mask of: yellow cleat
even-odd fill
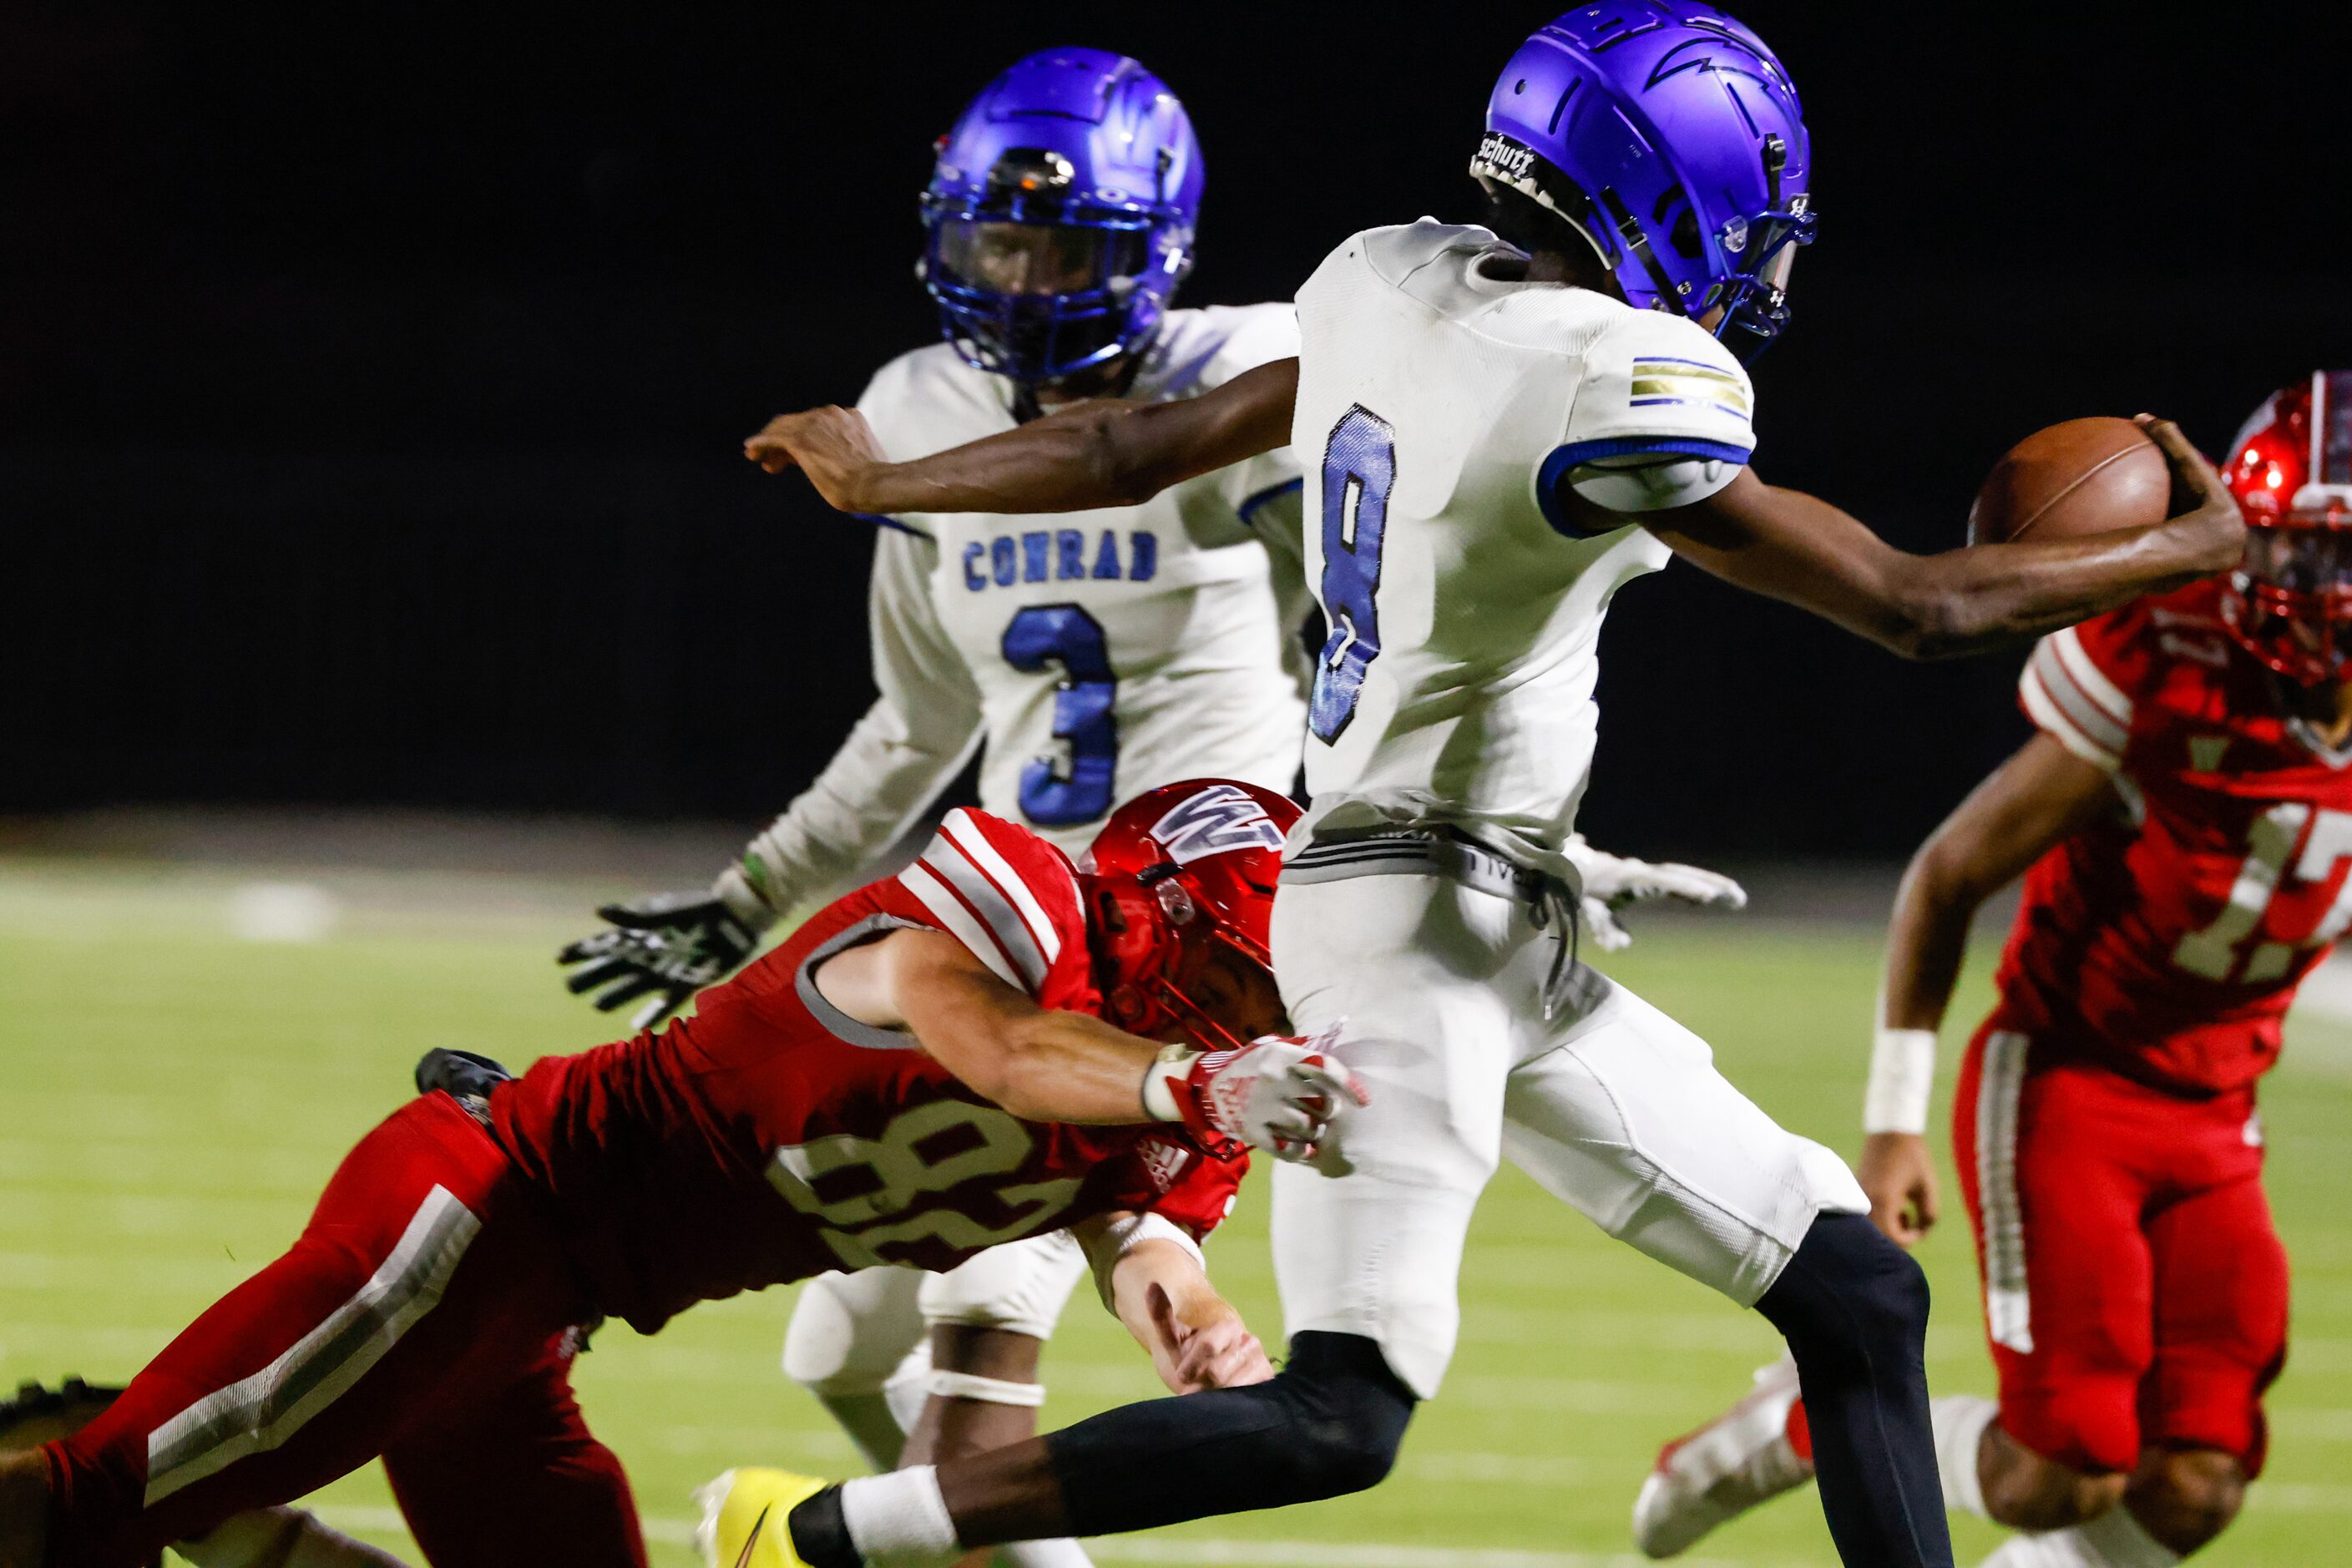
[[[702,1512],[694,1535],[705,1568],[808,1568],[793,1549],[787,1521],[791,1510],[831,1483],[772,1468],[747,1468],[726,1471],[692,1494]]]

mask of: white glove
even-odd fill
[[[1331,1025],[1312,1039],[1267,1036],[1238,1049],[1203,1053],[1172,1046],[1145,1076],[1145,1108],[1161,1121],[1180,1122],[1203,1141],[1237,1142],[1339,1176],[1350,1168],[1339,1148],[1338,1127],[1348,1108],[1370,1103],[1368,1093],[1353,1073],[1330,1052],[1344,1020]]]
[[[1738,910],[1748,902],[1744,889],[1732,879],[1706,869],[1676,863],[1654,863],[1613,855],[1593,848],[1580,833],[1568,839],[1564,854],[1580,874],[1583,889],[1580,911],[1585,929],[1602,952],[1617,952],[1629,945],[1633,938],[1617,921],[1615,912],[1633,904],[1668,898],[1701,907]]]

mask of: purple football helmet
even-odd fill
[[[1095,48],[1044,50],[1017,62],[982,90],[940,143],[935,171],[921,203],[928,240],[922,278],[940,310],[943,334],[968,363],[1030,385],[1060,380],[1148,346],[1192,258],[1192,240],[1203,181],[1201,153],[1185,110],[1166,85],[1133,59]]]
[[[1528,39],[1503,71],[1488,104],[1486,135],[1469,168],[1477,180],[1516,190],[1558,215],[1589,241],[1636,308],[1668,309],[1696,320],[1720,307],[1715,334],[1744,360],[1758,354],[1787,324],[1786,287],[1796,247],[1814,239],[1809,140],[1794,85],[1777,58],[1751,30],[1717,8],[1693,0],[1624,0],[1565,13]]]

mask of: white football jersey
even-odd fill
[[[1486,230],[1426,221],[1358,234],[1330,255],[1297,296],[1302,344],[1293,447],[1320,463],[1306,484],[1306,568],[1333,628],[1316,675],[1306,759],[1312,808],[1298,835],[1410,822],[1450,823],[1524,864],[1556,870],[1589,774],[1597,732],[1598,637],[1614,591],[1668,560],[1666,546],[1637,526],[1587,538],[1549,516],[1555,482],[1631,460],[1696,464],[1706,478],[1688,500],[1727,483],[1752,449],[1749,382],[1736,360],[1705,331],[1678,316],[1639,310],[1593,290],[1509,279],[1519,255]]]
[[[1300,574],[1299,470],[1286,447],[1175,487],[1139,505],[1050,517],[909,513],[879,529],[869,593],[873,670],[880,695],[831,764],[755,845],[761,899],[780,910],[817,899],[859,877],[982,746],[981,805],[1039,833],[1076,858],[1114,806],[1151,787],[1192,776],[1227,776],[1288,792],[1300,764],[1305,668],[1296,633],[1307,604]],[[858,405],[891,458],[908,460],[1015,427],[1012,384],[968,366],[943,342],[904,354],[877,374]],[[1297,353],[1294,308],[1278,304],[1172,310],[1126,396],[1150,402],[1198,395],[1249,369]]]

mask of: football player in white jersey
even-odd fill
[[[1169,780],[1214,774],[1289,791],[1300,763],[1306,659],[1295,635],[1305,613],[1297,464],[1280,447],[1137,502],[1053,521],[939,512],[917,504],[880,514],[869,601],[877,700],[824,773],[705,893],[655,898],[604,910],[614,929],[566,949],[573,987],[649,1025],[748,957],[764,929],[864,876],[981,747],[981,805],[1079,856],[1115,805]],[[877,374],[857,406],[889,454],[911,458],[1006,430],[1091,395],[1144,404],[1190,398],[1298,348],[1291,305],[1173,309],[1172,292],[1190,268],[1202,181],[1201,153],[1179,101],[1137,61],[1102,51],[1065,47],[1024,58],[986,87],[942,142],[924,202],[927,285],[940,308],[945,342],[899,356]],[[803,1289],[786,1341],[785,1371],[816,1393],[877,1467],[1017,1439],[1034,1431],[1039,1352],[1086,1264],[1059,1234],[996,1248],[943,1278],[889,1268],[828,1276]],[[1604,931],[1612,905],[1656,897],[1737,906],[1738,887],[1703,870],[1617,859],[1578,845]],[[1030,1563],[1082,1560],[1066,1542],[1022,1548]]]
[[[1781,329],[1790,260],[1813,233],[1808,138],[1788,75],[1752,32],[1695,0],[1653,0],[1635,15],[1597,6],[1565,16],[1528,40],[1499,79],[1473,169],[1504,232],[1424,223],[1357,235],[1301,290],[1302,353],[1185,405],[1087,411],[917,463],[890,464],[854,414],[823,409],[770,427],[765,451],[802,465],[835,506],[1050,510],[1126,500],[1290,441],[1322,459],[1307,488],[1307,562],[1331,625],[1310,706],[1309,814],[1293,838],[1273,926],[1277,976],[1297,1027],[1335,1026],[1371,1099],[1341,1122],[1349,1173],[1276,1173],[1276,1251],[1292,1352],[1272,1384],[1124,1409],[982,1458],[827,1487],[767,1473],[791,1529],[742,1561],[844,1568],[1060,1530],[1097,1534],[1346,1492],[1386,1474],[1414,1403],[1434,1394],[1454,1342],[1459,1250],[1475,1198],[1504,1153],[1612,1235],[1761,1312],[1787,1337],[1803,1380],[1830,1533],[1848,1563],[1949,1564],[1920,1360],[1927,1300],[1918,1268],[1870,1226],[1860,1186],[1829,1151],[1780,1129],[1714,1070],[1706,1045],[1575,959],[1572,867],[1563,849],[1594,746],[1595,641],[1614,589],[1675,554],[1915,657],[1960,655],[2021,638],[2232,563],[2242,531],[2215,477],[2170,426],[2150,425],[2195,509],[2163,524],[2098,538],[1906,555],[1836,509],[1754,476],[1751,385],[1740,358]]]

